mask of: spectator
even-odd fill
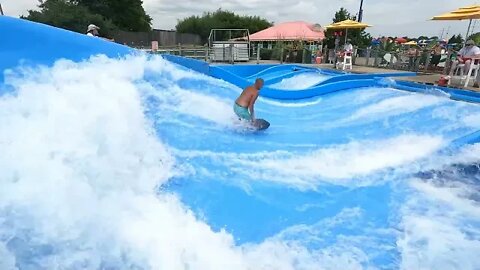
[[[351,55],[353,52],[353,46],[350,39],[347,39],[347,40],[342,49],[337,54],[337,59],[338,59],[336,63],[335,64],[335,68],[338,62],[339,63],[340,63],[344,61],[344,56],[347,55]]]
[[[343,49],[344,53],[352,53],[353,51],[353,44],[352,46],[351,41],[352,40],[348,39],[345,44]]]
[[[453,61],[452,64],[449,75],[452,76],[455,71],[455,70],[459,64],[464,64],[463,69],[463,74],[467,74],[470,68],[471,63],[473,57],[480,57],[480,48],[476,46],[475,47],[475,42],[472,40],[468,40],[463,48],[458,52],[456,60]],[[478,83],[476,81],[476,87],[478,87]]]
[[[437,43],[432,49],[431,54],[432,52],[431,63],[432,67],[433,65],[433,69],[437,68],[437,67],[440,62],[443,49],[443,46],[439,43]]]
[[[416,45],[411,45],[407,52],[407,56],[409,57],[409,70],[417,72],[418,70],[417,60],[419,59],[420,52],[418,46]]]
[[[93,24],[90,24],[87,29],[87,33],[85,33],[89,36],[99,36],[99,32],[98,31],[100,28],[97,26]]]
[[[108,41],[114,41],[114,39],[104,38],[105,37],[100,37],[99,34],[98,30],[101,28],[93,24],[91,24],[87,27],[87,31],[86,35],[88,36],[92,36],[101,38]]]

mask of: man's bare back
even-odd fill
[[[244,89],[239,97],[237,98],[236,103],[241,106],[244,107],[249,107],[253,100],[255,100],[258,96],[258,90],[253,86],[248,86],[248,87]]]
[[[240,96],[235,101],[236,105],[240,106],[246,109],[248,111],[244,112],[240,112],[236,111],[237,115],[241,118],[244,118],[250,120],[254,120],[254,104],[259,95],[259,91],[263,86],[263,79],[257,79],[254,85],[246,87],[242,92]],[[250,118],[244,114],[250,114]]]

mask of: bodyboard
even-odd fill
[[[271,124],[267,121],[263,119],[255,119],[254,123],[253,121],[253,126],[258,130],[263,130],[267,129],[270,125]]]

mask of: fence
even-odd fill
[[[210,61],[215,62],[215,61],[235,63],[233,62],[245,62],[250,60],[249,47],[249,42],[213,42],[210,53]]]
[[[173,46],[178,44],[199,45],[201,44],[201,39],[199,35],[183,33],[177,33],[176,31],[160,30],[154,30],[150,32],[136,32],[118,31],[114,34],[114,38],[116,42],[127,45],[132,47],[141,48],[151,48],[151,41],[158,41],[160,46]]]
[[[405,51],[386,51],[379,49],[356,49],[356,50],[353,56],[353,64],[359,66],[367,66],[379,68],[413,71],[416,72],[445,72],[450,66],[452,52],[450,51],[445,52],[440,55],[440,59],[435,59],[439,62],[437,63],[432,62],[433,56],[430,49],[422,49],[417,55],[410,55]],[[324,56],[325,62],[331,63],[335,61],[335,55],[334,50],[330,49]]]
[[[414,71],[437,72],[444,72],[450,67],[450,57],[452,52],[448,52],[441,55],[440,63],[437,65],[431,65],[432,54],[430,50],[423,50],[416,56],[410,56],[404,51],[398,51],[392,52],[375,49],[360,49],[356,48],[353,58],[353,64],[359,66],[367,66],[379,68]],[[235,50],[227,46],[216,48],[210,48],[206,46],[196,46],[180,44],[176,46],[163,46],[151,53],[165,54],[169,54],[201,60],[208,62],[220,61],[233,63],[240,62],[238,55],[242,54],[242,61],[247,61],[248,57],[243,57],[248,54],[241,48],[235,48]],[[302,49],[293,49],[283,48],[265,49],[256,47],[251,49],[250,53],[251,57],[250,60],[274,60],[283,63],[302,63],[307,64],[314,63],[316,59],[316,54],[306,48]],[[323,63],[335,63],[335,54],[333,49],[325,51],[322,56]]]
[[[252,51],[252,58],[259,60],[275,60],[281,63],[285,62],[286,63],[300,63],[309,64],[314,62],[314,56],[312,53],[312,51],[305,48],[303,49],[276,48],[270,49],[262,48],[258,48]]]
[[[166,46],[160,47],[156,50],[154,51],[148,50],[152,53],[157,54],[165,54],[181,56],[189,58],[191,58],[199,60],[209,61],[210,55],[210,51],[208,47],[204,46],[191,46],[179,45],[177,46]]]
[[[420,72],[441,72],[446,73],[450,66],[452,53],[451,51],[444,52],[440,57],[439,63],[432,63],[432,57],[431,50],[427,49],[423,49],[415,56],[411,56],[405,51],[386,51],[379,49],[362,49],[356,48],[353,57],[353,64],[359,66],[367,66],[379,68],[402,70]],[[307,49],[289,49],[285,48],[261,49],[257,49],[252,51],[252,58],[260,60],[272,60],[289,63],[302,63],[307,64],[316,62],[317,54]],[[334,48],[325,51],[321,54],[322,63],[329,63],[334,64],[336,60],[336,56]]]
[[[231,46],[217,46],[210,48],[207,46],[200,46],[184,45],[180,44],[176,46],[162,46],[155,50],[147,49],[145,50],[155,54],[166,54],[179,56],[201,60],[208,62],[216,62],[216,61],[233,63],[238,62],[245,62],[250,60],[248,48],[247,44],[236,44],[232,43]],[[244,45],[246,46],[238,46],[240,45]]]
[[[282,63],[302,63],[309,64],[314,61],[311,51],[306,49],[261,49],[257,47],[257,50],[252,49],[248,53],[248,47],[241,46],[226,46],[210,48],[206,46],[191,46],[177,45],[179,46],[161,47],[151,53],[162,54],[168,54],[186,57],[201,60],[208,62],[213,62],[217,61],[233,63],[238,62],[243,62],[251,60],[276,60]],[[239,44],[231,44],[235,45]]]

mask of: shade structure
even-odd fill
[[[405,45],[417,45],[417,42],[412,40],[413,41],[410,41],[402,44]]]
[[[324,29],[318,25],[305,22],[301,21],[296,21],[294,22],[287,22],[279,24],[255,33],[249,36],[251,41],[269,41],[286,40],[293,41],[291,40],[314,41],[320,41],[325,38]]]
[[[432,20],[461,20],[480,19],[480,5],[476,5],[474,6],[462,7],[450,12],[446,13],[436,16],[433,17]]]
[[[480,5],[474,5],[472,6],[462,7],[450,12],[446,13],[436,16],[433,17],[432,20],[469,20],[469,26],[468,24],[467,32],[465,36],[466,40],[470,31],[471,24],[473,19],[480,19]]]
[[[396,38],[395,42],[396,40],[396,42],[402,44],[400,43],[404,43],[408,41],[407,39],[402,37],[397,37],[399,38]]]
[[[351,20],[346,20],[338,22],[337,22],[326,26],[326,29],[329,30],[341,30],[345,29],[346,30],[345,41],[347,40],[348,30],[351,29],[362,29],[373,26],[368,24],[367,24]]]
[[[329,25],[326,26],[327,31],[328,30],[333,29],[331,30],[340,29],[361,29],[369,27],[371,27],[371,25],[366,24],[351,20],[344,20],[344,21],[333,23]]]

